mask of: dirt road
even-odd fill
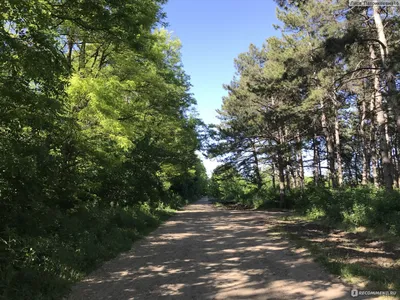
[[[188,206],[146,238],[134,244],[132,250],[105,264],[85,280],[74,287],[69,299],[114,299],[118,300],[139,299],[352,299],[349,295],[349,289],[328,274],[318,265],[314,263],[306,251],[295,250],[287,240],[275,234],[273,228],[278,212],[238,211],[215,209],[205,198],[198,202]]]

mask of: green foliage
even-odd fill
[[[256,192],[252,198],[251,200],[252,204],[255,209],[267,209],[278,208],[279,206],[279,190],[271,188],[264,188],[261,190]]]
[[[247,202],[253,197],[256,187],[255,185],[247,181],[239,174],[232,168],[228,166],[220,166],[215,170],[211,178],[210,183],[210,190],[209,194],[213,197],[227,202],[235,202],[243,204],[248,204]]]
[[[395,236],[400,234],[400,220],[399,222],[400,205],[398,201],[400,195],[399,191],[388,192],[382,189],[376,189],[371,187],[348,188],[337,190],[332,190],[325,188],[310,188],[301,193],[301,195],[294,203],[294,208],[303,213],[313,220],[324,219],[332,223],[344,223],[353,226],[362,226],[369,228],[382,227]]]
[[[215,198],[222,202],[230,202],[239,203],[249,207],[252,207],[258,209],[273,208],[279,206],[279,191],[265,185],[262,189],[258,189],[257,185],[253,183],[242,176],[233,168],[227,165],[223,165],[216,168],[214,171],[210,181],[209,194],[210,196]]]
[[[52,228],[46,228],[47,232],[53,233],[36,236],[29,233],[22,235],[14,231],[8,232],[8,240],[2,239],[0,250],[2,261],[0,267],[2,296],[6,299],[58,299],[67,292],[70,284],[80,279],[86,274],[91,271],[104,261],[115,257],[119,252],[128,250],[134,240],[153,229],[174,212],[170,209],[161,207],[153,210],[146,204],[133,207],[104,209],[80,207],[74,213],[53,215],[56,221],[48,226],[58,227],[57,231]],[[8,263],[2,260],[7,259]]]
[[[189,92],[190,84],[180,61],[180,41],[164,30],[155,30],[165,17],[160,7],[164,0],[90,1],[23,0],[17,1],[6,0],[0,3],[0,42],[2,46],[0,53],[0,278],[0,299],[59,299],[71,283],[79,279],[102,262],[129,248],[133,240],[157,226],[171,211],[203,195],[207,186],[206,172],[196,152],[200,147],[197,129],[201,123],[195,116],[194,107],[195,101]]]
[[[383,189],[377,189],[372,186],[352,188],[332,189],[322,186],[317,186],[311,182],[303,189],[293,189],[286,191],[286,198],[287,208],[293,209],[311,220],[323,220],[331,224],[344,224],[354,227],[362,226],[371,229],[379,227],[394,235],[400,235],[400,195],[400,191],[387,192]],[[230,202],[239,203],[257,209],[270,209],[279,208],[279,190],[271,186],[264,185],[261,189],[239,174],[235,169],[225,166],[220,166],[214,172],[210,182],[210,195],[222,202]]]
[[[367,287],[376,290],[396,290],[400,285],[397,268],[395,266],[382,268],[382,267],[377,266],[376,262],[366,263],[352,261],[349,257],[346,257],[344,253],[337,252],[337,247],[341,245],[341,243],[319,243],[312,240],[312,237],[307,237],[307,234],[312,235],[308,232],[301,237],[297,234],[291,233],[285,233],[285,235],[296,243],[298,247],[307,248],[315,258],[315,260],[321,264],[331,273],[341,277],[342,279],[350,284],[364,283],[366,282],[365,278],[368,278]],[[348,248],[347,244],[344,248]]]

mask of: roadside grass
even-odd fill
[[[217,202],[213,203],[213,205],[218,208],[222,208],[230,210],[254,210],[254,208],[250,206],[239,203],[232,203],[220,202]]]
[[[337,276],[346,283],[365,290],[387,290],[398,291],[396,297],[400,298],[400,250],[399,237],[382,226],[368,227],[360,226],[347,222],[336,222],[322,214],[315,213],[303,214],[295,211],[283,210],[290,215],[282,216],[272,232],[282,235],[293,241],[296,247],[308,249],[315,261],[319,263],[330,273]],[[253,207],[229,201],[213,200],[213,204],[217,207],[227,209],[256,209]],[[256,210],[281,211],[280,209],[260,207]],[[385,299],[394,299],[389,297]]]
[[[57,228],[52,227],[35,235],[28,231],[25,235],[20,235],[10,232],[10,239],[0,244],[0,299],[12,300],[17,299],[33,299],[37,300],[60,299],[69,292],[70,287],[76,282],[82,279],[105,262],[130,249],[133,243],[147,235],[168,219],[175,214],[176,210],[162,205],[156,208],[151,208],[145,204],[133,207],[104,209],[94,208],[84,208],[71,212],[68,216],[54,215],[58,224]]]
[[[351,226],[347,224],[333,224],[325,220],[314,221],[309,217],[297,215],[284,216],[276,227],[276,231],[293,241],[297,247],[305,248],[309,250],[314,259],[323,266],[331,273],[339,277],[345,282],[366,290],[390,290],[400,291],[400,248],[398,242],[395,237],[387,233],[381,234],[383,229],[377,230],[367,230],[366,228]],[[396,297],[400,297],[399,291]]]
[[[388,230],[384,226],[377,224],[373,227],[358,226],[354,224],[345,221],[341,222],[336,222],[324,216],[320,217],[316,217],[312,215],[306,214],[302,214],[292,210],[290,215],[281,218],[287,221],[305,221],[315,223],[324,226],[330,227],[351,233],[360,234],[365,237],[373,239],[382,240],[394,244],[399,243],[400,239],[399,235],[395,234]],[[270,209],[267,210],[270,211]]]
[[[276,227],[278,232],[285,235],[299,246],[309,249],[311,253],[327,270],[336,275],[346,282],[370,290],[397,290],[400,298],[400,190],[396,189],[390,192],[370,186],[346,187],[335,189],[320,185],[316,186],[310,183],[302,189],[286,190],[284,210],[276,208],[280,206],[279,190],[268,187],[258,190],[253,186],[238,186],[234,189],[230,184],[226,190],[219,188],[214,195],[228,200],[237,204],[229,204],[219,201],[226,209],[249,209],[275,211],[285,211],[287,216],[282,219]]]

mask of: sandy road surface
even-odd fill
[[[276,212],[235,211],[215,209],[205,198],[196,203],[188,206],[146,238],[136,243],[131,250],[108,262],[82,282],[73,287],[69,300],[84,299],[114,299],[118,300],[139,299],[352,299],[349,295],[349,289],[328,274],[303,251],[293,249],[287,240],[273,233],[274,220],[280,214]]]

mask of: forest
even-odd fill
[[[324,218],[337,223],[345,223],[372,228],[379,226],[385,231],[395,235],[400,234],[400,116],[399,95],[400,35],[399,7],[363,6],[349,6],[348,1],[297,1],[283,0],[278,2],[277,14],[280,24],[276,25],[277,35],[266,40],[262,47],[250,46],[248,51],[239,55],[235,60],[236,73],[232,81],[224,86],[228,94],[224,99],[222,107],[218,112],[220,123],[210,128],[209,156],[220,160],[222,164],[214,171],[211,182],[211,193],[214,197],[243,204],[252,207],[275,207],[295,209],[315,219]]]
[[[182,67],[180,52],[181,42],[164,29],[165,15],[162,10],[163,0],[92,1],[78,0],[65,1],[51,0],[5,0],[0,2],[1,25],[0,30],[0,240],[0,299],[60,299],[71,283],[76,281],[103,262],[130,248],[132,242],[156,226],[176,209],[204,194],[207,177],[201,161],[195,153],[200,147],[199,133],[203,125],[195,111],[195,100],[189,91],[190,82]]]
[[[226,95],[218,112],[219,124],[204,124],[197,112],[189,75],[184,70],[181,54],[182,42],[170,32],[163,7],[167,0],[1,0],[0,5],[0,240],[0,299],[63,299],[74,285],[106,262],[132,247],[132,243],[147,235],[186,205],[206,195],[217,202],[245,210],[243,214],[218,209],[203,200],[186,217],[164,229],[169,240],[158,242],[159,270],[146,260],[134,264],[149,273],[144,281],[156,290],[164,279],[185,272],[179,279],[197,283],[199,289],[211,286],[221,277],[215,270],[228,274],[242,260],[251,269],[259,266],[260,257],[284,258],[264,245],[280,247],[281,241],[268,234],[279,227],[300,238],[314,255],[317,243],[309,240],[320,231],[329,238],[332,226],[352,243],[343,255],[333,242],[318,258],[336,274],[361,275],[375,281],[380,289],[400,289],[398,245],[380,240],[398,241],[400,227],[400,6],[349,6],[348,0],[275,0],[279,24],[275,25],[276,35],[267,39],[261,47],[251,44],[248,51],[239,55],[234,62],[236,72],[231,82],[224,85]],[[366,245],[355,230],[375,233],[368,256],[357,250]],[[220,163],[209,179],[201,158],[201,152]],[[353,264],[351,254],[363,258],[370,264]],[[390,267],[378,265],[383,259],[390,262]],[[277,218],[276,211],[285,213],[287,218]],[[267,224],[269,232],[260,230],[261,224]],[[238,258],[232,255],[250,247]],[[303,267],[314,271],[318,269],[312,264]],[[186,286],[176,281],[177,290]],[[242,275],[255,281],[260,278]],[[186,244],[176,236],[187,238]]]

